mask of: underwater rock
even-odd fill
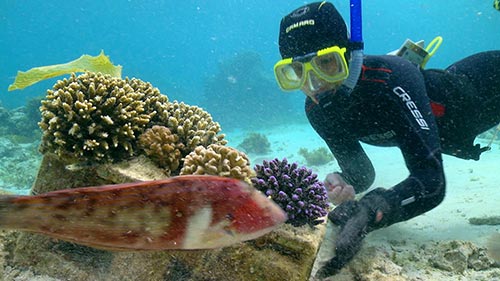
[[[105,164],[101,166],[102,168],[96,170],[97,175],[101,178],[112,183],[123,183],[147,180],[160,180],[168,177],[167,171],[158,167],[152,160],[142,155],[114,164]]]
[[[500,216],[486,216],[484,217],[477,217],[469,218],[469,223],[473,225],[500,225]]]
[[[494,264],[493,260],[487,257],[485,249],[467,241],[459,241],[455,240],[434,242],[420,242],[403,240],[399,241],[389,241],[375,244],[367,239],[359,252],[350,263],[332,278],[326,280],[385,280],[389,281],[398,280],[411,280],[415,281],[422,280],[498,280],[500,276],[500,267]],[[333,256],[332,250],[334,241],[328,241],[333,230],[329,228],[323,246],[318,256],[318,260],[313,269],[313,273],[327,260]]]
[[[211,250],[181,251],[174,251],[139,253],[117,253],[110,269],[109,280],[134,280],[139,276],[145,280],[261,280],[272,281],[285,280],[300,281],[308,279],[325,230],[325,223],[313,229],[308,226],[298,228],[287,225],[282,225],[276,230],[255,240],[246,242],[230,247]]]
[[[438,245],[439,249],[438,253],[433,258],[431,263],[434,267],[451,272],[462,273],[469,268],[478,271],[488,269],[494,265],[494,261],[488,257],[486,250],[487,249],[475,247],[471,242],[463,241],[450,241]]]

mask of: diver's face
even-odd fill
[[[314,73],[312,71],[308,73],[305,84],[301,88],[302,91],[316,103],[320,103],[317,98],[317,95],[321,93],[338,89],[342,83],[342,81],[334,82],[328,82],[320,78]]]

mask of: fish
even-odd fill
[[[244,241],[255,239],[270,232],[288,219],[286,213],[270,199],[247,183],[236,179],[216,176],[200,175],[186,175],[157,180],[59,190],[36,195],[9,195],[0,197],[0,228],[4,229],[31,232],[70,242],[95,248],[113,251],[145,251],[211,249],[229,246]]]

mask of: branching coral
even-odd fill
[[[245,138],[238,146],[240,148],[247,153],[265,154],[271,151],[271,145],[269,141],[265,135],[258,133],[253,132],[248,134]]]
[[[306,161],[307,165],[316,166],[318,166],[326,164],[334,160],[334,158],[332,154],[326,148],[322,147],[321,147],[311,151],[305,148],[300,148],[298,152]]]
[[[169,175],[173,172],[176,173],[180,165],[181,157],[181,150],[183,150],[184,145],[179,142],[179,137],[172,133],[170,129],[164,126],[155,125],[151,128],[146,130],[139,138],[139,147],[144,150],[145,154],[161,167],[166,169]]]
[[[137,145],[135,139],[150,126],[167,122],[168,118],[167,104],[168,99],[149,83],[144,82],[138,79],[122,79],[96,73],[88,72],[78,76],[73,75],[68,79],[58,81],[51,90],[47,90],[47,95],[40,108],[43,117],[39,125],[43,132],[41,148],[42,153],[51,152],[69,162],[81,161],[100,162],[118,160],[133,155]]]
[[[275,159],[271,161],[264,161],[262,165],[255,165],[256,177],[252,179],[253,185],[273,200],[288,213],[288,222],[294,226],[301,226],[307,224],[313,226],[323,222],[321,218],[327,214],[328,204],[327,193],[323,183],[317,180],[317,175],[310,170],[304,167],[300,167],[295,163],[291,164],[285,159],[281,160]]]
[[[182,155],[185,156],[199,146],[203,146],[206,147],[212,144],[224,145],[228,143],[224,138],[225,134],[218,134],[221,130],[219,123],[213,121],[211,115],[198,106],[193,106],[173,101],[175,102],[169,103],[168,110],[169,113],[168,126],[174,134],[179,135],[179,141],[184,144]]]
[[[248,157],[242,152],[230,147],[216,144],[212,144],[207,147],[199,146],[185,158],[183,167],[180,173],[182,175],[196,174],[203,175],[216,175],[244,180],[250,184],[252,178],[255,174],[250,165]]]

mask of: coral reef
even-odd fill
[[[22,144],[12,141],[10,137],[0,137],[0,189],[5,190],[19,194],[27,194],[35,179],[36,173],[41,161],[41,158],[37,150],[39,142],[25,143]]]
[[[271,145],[269,141],[265,135],[263,134],[258,133],[254,132],[250,132],[245,138],[238,146],[238,148],[241,148],[244,152],[248,153],[263,154],[269,153],[271,150]]]
[[[203,175],[217,175],[227,177],[236,178],[251,183],[251,179],[255,174],[253,170],[251,169],[248,157],[243,153],[233,148],[226,146],[216,144],[212,144],[207,147],[199,146],[185,158],[183,167],[180,172],[180,175],[196,174]]]
[[[214,118],[219,121],[223,128],[227,130],[244,127],[254,129],[278,125],[295,121],[300,122],[306,122],[303,112],[303,97],[299,95],[287,95],[281,92],[274,79],[273,75],[264,67],[260,54],[253,52],[242,52],[219,63],[218,71],[205,80],[203,98],[200,105],[210,112]]]
[[[31,143],[40,139],[41,132],[36,123],[40,120],[40,114],[38,108],[40,105],[40,98],[34,98],[29,100],[25,106],[9,110],[10,109],[3,108],[0,103],[0,120],[3,120],[0,124],[0,135],[8,138],[16,143]]]
[[[298,154],[302,156],[306,161],[306,164],[312,166],[320,166],[328,163],[334,160],[334,158],[330,151],[323,147],[321,147],[310,151],[306,148],[300,148],[298,152]]]
[[[317,176],[310,170],[304,167],[300,167],[295,163],[289,164],[287,159],[280,160],[276,159],[270,161],[263,161],[263,165],[255,165],[256,177],[252,179],[253,185],[272,199],[288,213],[288,223],[294,226],[301,226],[306,224],[313,226],[323,222],[322,218],[326,215],[329,207],[326,190],[322,182],[318,181]]]
[[[102,162],[111,161],[128,157],[133,155],[137,145],[135,139],[148,128],[156,124],[165,123],[168,119],[167,103],[168,99],[149,83],[144,82],[138,79],[122,79],[96,73],[87,72],[76,77],[73,73],[69,79],[59,80],[52,89],[47,91],[47,95],[40,108],[42,115],[42,119],[39,125],[43,132],[41,148],[42,153],[52,152],[69,163],[77,161]]]
[[[160,167],[166,169],[168,175],[178,170],[180,166],[180,162],[182,157],[181,152],[184,148],[184,144],[180,143],[178,135],[173,134],[170,129],[164,126],[156,125],[148,129],[139,137],[139,147],[144,150],[145,154],[151,159]]]
[[[199,146],[203,146],[207,147],[212,144],[224,145],[228,143],[224,138],[225,134],[218,134],[221,130],[219,123],[213,121],[211,115],[200,107],[188,105],[182,102],[180,103],[175,101],[168,104],[168,108],[169,116],[167,124],[171,131],[179,137],[179,141],[184,145],[181,150],[183,158],[185,156]]]
[[[183,158],[200,145],[207,147],[212,144],[226,145],[225,134],[218,134],[221,130],[219,123],[213,121],[211,115],[199,107],[177,102],[168,102],[168,98],[150,84],[137,79],[122,79],[96,73],[88,72],[79,76],[72,75],[69,79],[59,80],[49,92],[41,107],[42,120],[39,124],[43,132],[41,148],[42,153],[52,152],[68,163],[81,162],[102,163],[122,160],[138,154],[137,148],[139,147],[160,166],[173,173],[178,173]],[[155,125],[162,126],[154,129]]]

